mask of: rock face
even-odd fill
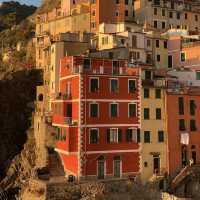
[[[35,159],[36,155],[35,148],[35,142],[34,133],[32,128],[30,128],[27,132],[28,139],[24,146],[24,147],[20,154],[19,154],[13,159],[7,172],[5,177],[0,184],[0,186],[3,190],[3,191],[7,193],[8,199],[15,199],[15,196],[20,188],[24,187],[31,176],[31,174],[32,170],[35,165]]]
[[[34,70],[28,71],[19,71],[15,73],[10,73],[4,76],[0,81],[0,126],[0,173],[1,177],[4,177],[6,171],[12,160],[23,148],[24,143],[26,142],[27,137],[26,130],[31,126],[32,120],[31,122],[32,113],[34,109],[34,101],[36,93],[36,86],[42,83],[41,82],[40,71]]]

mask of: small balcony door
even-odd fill
[[[153,156],[153,169],[155,174],[158,174],[160,171],[160,156]]]
[[[182,167],[183,167],[187,166],[188,162],[188,155],[187,148],[184,144],[182,147],[182,154],[181,152],[182,160]]]
[[[196,151],[193,150],[192,152],[192,156],[193,164],[196,165],[196,159],[197,155],[196,157]]]
[[[121,177],[121,160],[119,156],[118,156],[114,158],[114,167],[113,165],[114,171],[114,177],[119,178]]]
[[[97,163],[97,174],[98,172],[97,176],[98,174],[98,179],[104,179],[105,177],[105,162],[104,157],[101,156],[98,160]]]

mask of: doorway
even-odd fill
[[[196,158],[197,154],[196,156],[196,151],[192,151],[192,154],[193,164],[196,165]]]
[[[105,173],[105,161],[103,156],[101,156],[100,158],[99,156],[97,163],[97,167],[98,179],[104,179]]]
[[[114,156],[114,167],[113,165],[114,171],[114,177],[119,178],[121,177],[121,161],[120,156],[116,156],[115,158]]]
[[[183,167],[187,166],[188,162],[187,149],[188,148],[184,145],[183,147],[182,145],[182,167]]]
[[[153,169],[155,174],[158,174],[160,171],[160,157],[158,154],[157,156],[153,156]]]

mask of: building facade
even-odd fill
[[[138,73],[128,68],[126,60],[91,59],[84,57],[66,57],[61,60],[60,83],[60,96],[52,102],[53,114],[53,121],[52,125],[56,128],[57,145],[56,150],[60,155],[63,161],[66,173],[68,175],[72,174],[79,179],[84,178],[92,179],[97,178],[101,179],[114,177],[119,178],[138,175],[140,171],[139,160],[140,145],[139,124],[140,122],[139,117],[140,109],[138,83]]]

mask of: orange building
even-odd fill
[[[53,110],[53,125],[56,129],[57,146],[56,150],[60,155],[63,161],[65,169],[67,175],[73,175],[79,179],[84,178],[92,179],[97,178],[101,179],[114,177],[118,178],[137,175],[140,171],[139,166],[140,137],[139,136],[139,112],[140,114],[138,74],[136,70],[129,68],[126,60],[110,60],[81,57],[66,57],[61,60],[60,81],[60,94],[53,102],[52,108]]]
[[[130,0],[94,0],[92,1],[91,2],[91,9],[90,7],[91,15],[91,31],[94,32],[98,32],[99,28],[99,25],[102,23],[110,23],[108,24],[114,23],[125,22],[129,22],[134,20],[134,1]]]
[[[200,116],[200,108],[199,104],[200,100],[200,89],[197,87],[184,87],[181,89],[177,86],[173,86],[173,89],[168,89],[167,94],[167,105],[168,121],[167,125],[168,133],[168,140],[169,162],[169,174],[173,176],[175,174],[181,170],[185,166],[189,165],[189,161],[193,160],[193,164],[200,164],[200,136],[199,138],[200,130],[200,126],[199,122]]]

